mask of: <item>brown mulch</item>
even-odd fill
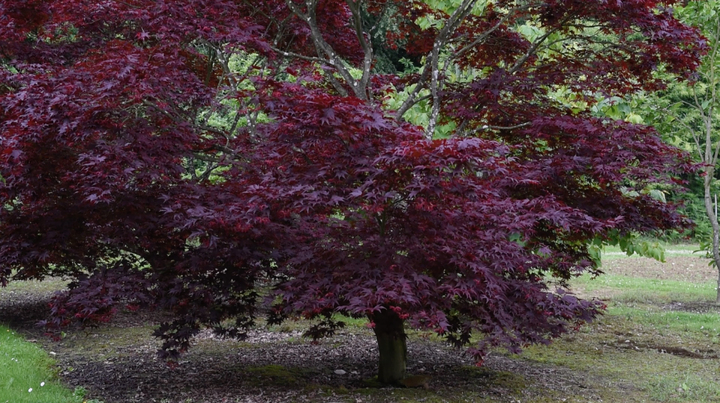
[[[277,329],[257,328],[245,341],[221,340],[204,331],[176,368],[171,368],[155,355],[160,343],[151,336],[153,326],[168,317],[161,313],[141,312],[121,312],[113,322],[100,328],[68,330],[66,338],[59,342],[50,341],[35,324],[47,316],[47,302],[53,291],[52,287],[26,286],[15,289],[0,289],[0,321],[25,334],[26,338],[42,345],[57,360],[59,377],[71,388],[81,386],[89,390],[88,397],[111,403],[335,402],[400,402],[406,395],[395,389],[370,389],[367,381],[376,374],[377,350],[371,330],[351,328],[316,344],[302,338],[299,326]],[[498,353],[489,355],[481,369],[476,369],[472,360],[460,351],[454,350],[437,341],[414,335],[408,341],[409,373],[430,376],[429,389],[412,396],[417,401],[476,401],[480,398],[500,402],[567,401],[597,402],[611,389],[619,396],[635,390],[630,384],[598,378],[565,368],[535,363]],[[691,256],[670,256],[665,264],[644,258],[610,259],[604,262],[603,269],[606,273],[667,280],[678,280],[698,283],[717,280],[718,273],[703,258]],[[691,358],[715,358],[717,353],[701,353],[670,346],[639,345],[631,346]],[[719,311],[715,304],[673,302],[664,308],[672,310]]]
[[[201,333],[194,348],[184,355],[175,369],[156,357],[159,342],[151,336],[151,327],[163,317],[153,313],[120,313],[116,321],[100,328],[69,330],[64,341],[54,342],[43,336],[36,323],[47,314],[47,301],[53,292],[14,291],[0,290],[0,323],[6,323],[25,335],[27,339],[40,344],[57,360],[60,378],[71,388],[80,385],[89,391],[87,396],[108,403],[184,402],[201,403],[238,402],[399,402],[394,389],[369,391],[367,381],[376,374],[377,350],[371,330],[351,329],[316,344],[301,338],[299,330],[281,331],[256,330],[243,342],[218,339],[208,332]],[[545,396],[572,396],[575,401],[600,401],[586,375],[558,367],[530,363],[498,354],[489,356],[480,370],[469,357],[438,342],[413,336],[408,343],[409,373],[429,375],[429,391],[417,391],[440,401],[474,401],[479,395],[497,401],[533,401],[535,394]],[[138,331],[127,332],[133,326],[140,327]],[[280,373],[273,373],[274,368],[281,368]]]

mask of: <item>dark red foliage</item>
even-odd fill
[[[470,351],[480,360],[490,346],[501,345],[515,351],[530,343],[543,343],[598,315],[603,304],[578,299],[563,288],[567,279],[584,272],[598,273],[587,249],[588,243],[638,231],[656,231],[689,225],[670,205],[633,192],[654,183],[671,184],[675,176],[692,170],[688,157],[660,141],[651,128],[600,119],[565,106],[551,91],[563,88],[591,102],[598,93],[616,95],[660,87],[651,74],[659,67],[686,76],[696,67],[704,46],[697,32],[672,18],[671,1],[499,0],[482,15],[467,15],[454,30],[419,29],[418,17],[450,18],[418,1],[306,1],[177,0],[39,1],[1,0],[0,13],[0,283],[62,274],[75,280],[70,290],[53,299],[49,331],[74,322],[106,321],[118,307],[169,309],[178,318],[155,332],[164,341],[163,354],[172,359],[204,325],[238,338],[258,315],[267,313],[273,322],[294,314],[323,320],[308,333],[318,337],[334,331],[333,312],[365,317],[389,309],[414,326],[435,331],[457,345],[468,344],[473,332],[484,336]],[[453,44],[443,50],[467,76],[453,82],[439,70],[440,122],[457,125],[448,139],[428,140],[422,131],[382,105],[402,83],[430,87],[430,55],[435,41]],[[363,18],[395,22],[384,31],[388,47],[405,47],[408,54],[426,53],[427,69],[405,78],[371,72],[369,37],[375,32]],[[562,36],[569,47],[556,49],[532,43],[515,28],[530,19]],[[344,63],[366,70],[362,79],[344,74]]]

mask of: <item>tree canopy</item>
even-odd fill
[[[720,267],[720,229],[713,196],[717,197],[717,167],[720,150],[718,116],[720,77],[717,72],[720,61],[720,3],[715,0],[707,1],[686,1],[683,7],[678,7],[676,14],[680,20],[699,28],[707,41],[708,51],[701,60],[701,64],[694,74],[694,78],[691,82],[671,81],[667,88],[650,96],[637,97],[638,110],[649,123],[653,124],[666,140],[687,150],[702,164],[702,176],[698,181],[698,198],[688,203],[700,224],[700,244],[712,257],[713,266]],[[716,301],[720,303],[720,277]]]
[[[404,365],[383,364],[404,360],[404,323],[435,331],[457,346],[468,345],[474,333],[480,337],[470,351],[480,361],[492,345],[516,351],[530,343],[543,343],[597,316],[603,304],[579,299],[565,290],[569,278],[587,272],[598,274],[596,247],[634,233],[685,227],[688,223],[671,204],[654,199],[646,191],[651,183],[673,186],[676,176],[693,168],[688,156],[661,141],[650,127],[595,117],[572,104],[664,86],[652,73],[660,68],[688,78],[706,49],[698,31],[675,20],[671,1],[639,0],[456,0],[318,0],[38,1],[2,0],[0,10],[0,282],[64,274],[74,279],[69,291],[55,297],[48,328],[108,319],[119,306],[169,309],[177,319],[158,328],[165,357],[174,358],[204,325],[238,338],[263,313],[273,322],[295,314],[320,320],[307,334],[318,338],[338,328],[334,313],[370,317],[381,348],[380,379],[392,383],[403,377]],[[392,55],[400,69],[379,63],[377,54]]]

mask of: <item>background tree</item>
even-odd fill
[[[158,328],[165,357],[172,358],[188,347],[190,338],[206,325],[225,335],[241,337],[265,305],[272,323],[294,315],[320,319],[306,334],[320,338],[342,325],[333,314],[369,317],[380,347],[379,381],[395,384],[405,376],[406,351],[404,325],[433,330],[457,346],[470,344],[473,333],[480,339],[469,351],[480,361],[492,345],[516,351],[530,343],[543,343],[597,316],[603,304],[580,300],[566,291],[567,279],[585,272],[599,273],[592,246],[615,241],[635,232],[682,227],[687,223],[672,206],[639,191],[654,183],[672,185],[674,177],[692,168],[687,155],[661,142],[650,127],[597,118],[557,99],[594,101],[594,94],[622,95],[660,87],[652,72],[660,67],[683,76],[692,73],[703,50],[697,31],[674,20],[669,1],[493,1],[319,0],[297,1],[183,0],[170,3],[141,0],[107,1],[5,1],[0,2],[0,126],[0,199],[0,282],[64,274],[74,279],[69,291],[54,297],[48,328],[108,319],[119,304],[171,310],[177,319]],[[378,42],[388,49],[401,48],[413,63],[407,74],[381,74],[375,67]]]
[[[706,39],[709,51],[703,58],[694,80],[690,83],[679,81],[669,81],[667,89],[649,97],[643,97],[640,107],[648,123],[654,124],[667,140],[690,151],[697,161],[703,164],[701,181],[699,188],[702,199],[703,221],[709,223],[709,241],[701,238],[701,244],[706,245],[712,257],[713,265],[720,268],[720,229],[713,196],[717,191],[717,168],[720,143],[718,116],[718,107],[720,100],[720,26],[720,1],[687,1],[684,7],[679,7],[676,14],[682,21],[700,28]],[[717,302],[720,303],[720,273],[719,271]]]

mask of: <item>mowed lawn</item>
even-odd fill
[[[609,249],[603,256],[603,275],[594,279],[584,276],[573,281],[573,291],[587,298],[599,298],[607,304],[607,313],[599,320],[548,346],[536,346],[528,349],[522,356],[523,360],[555,364],[587,373],[589,377],[626,391],[624,401],[690,402],[720,402],[720,309],[715,304],[718,272],[702,254],[692,253],[698,247],[690,245],[667,246],[665,263],[637,256],[629,257],[617,250]]]

